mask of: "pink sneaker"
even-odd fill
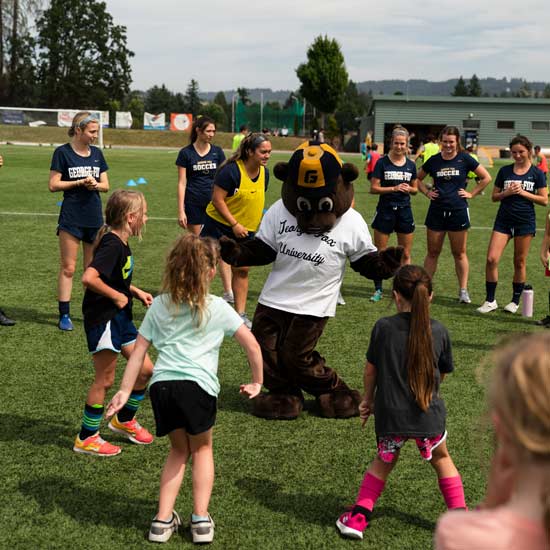
[[[336,523],[337,528],[344,537],[355,539],[363,539],[363,532],[368,526],[368,518],[371,512],[364,507],[355,505],[352,510],[341,515]]]

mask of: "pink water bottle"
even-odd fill
[[[522,294],[522,316],[527,317],[533,317],[534,293],[533,288],[529,285],[525,285]]]

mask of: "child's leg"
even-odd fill
[[[171,446],[169,453],[165,462],[161,476],[158,512],[156,518],[166,522],[171,520],[175,505],[176,500],[184,477],[186,463],[188,462],[190,455],[189,435],[182,428],[171,431],[169,435]]]
[[[208,507],[214,481],[214,468],[212,438],[212,429],[197,435],[189,435],[189,442],[193,465],[192,469],[193,487],[194,515],[204,517],[208,516]]]
[[[432,460],[429,462],[436,472],[439,480],[439,487],[448,509],[459,508],[466,508],[464,491],[461,477],[450,456],[445,441],[432,450]]]
[[[99,431],[99,427],[103,413],[103,406],[106,392],[114,383],[117,353],[109,350],[104,350],[93,354],[93,363],[95,371],[94,380],[88,392],[86,400],[86,405],[79,439],[83,440]]]
[[[361,484],[355,504],[363,507],[370,511],[372,511],[377,500],[384,489],[386,480],[393,469],[399,457],[399,451],[397,451],[393,463],[387,463],[381,460],[379,456],[376,456],[367,471]]]

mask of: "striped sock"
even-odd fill
[[[141,402],[144,399],[146,388],[139,390],[134,389],[131,394],[127,402],[123,408],[117,413],[117,418],[119,422],[127,422],[133,419],[138,409]]]
[[[104,406],[99,404],[89,405],[86,402],[84,411],[81,429],[79,436],[80,440],[82,441],[98,432],[104,410]]]

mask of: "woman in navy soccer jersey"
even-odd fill
[[[469,263],[466,251],[467,231],[470,226],[469,212],[467,200],[481,193],[492,179],[487,170],[468,154],[461,149],[459,129],[453,126],[447,126],[442,131],[440,137],[442,151],[432,156],[423,164],[418,173],[420,191],[431,200],[425,223],[427,230],[427,254],[423,265],[432,278],[435,273],[445,237],[447,233],[455,263],[455,269],[459,284],[459,303],[471,303],[467,287],[469,271]],[[466,190],[467,176],[471,170],[479,177],[478,185],[470,192]],[[429,174],[433,179],[433,188],[429,189],[422,181]]]
[[[548,195],[544,173],[532,164],[532,152],[533,146],[530,140],[524,136],[518,135],[510,141],[510,148],[514,163],[501,168],[497,174],[491,200],[500,203],[487,252],[486,273],[486,301],[476,310],[481,313],[487,313],[496,310],[498,306],[495,296],[498,279],[498,266],[502,253],[510,240],[514,239],[514,269],[512,301],[504,307],[504,312],[515,313],[519,306],[519,302],[526,280],[526,262],[531,242],[535,234],[536,228],[535,204],[546,206],[548,202]]]
[[[212,197],[213,184],[216,173],[221,164],[225,161],[225,154],[221,148],[211,143],[216,133],[216,128],[214,120],[205,116],[199,116],[193,123],[190,138],[190,143],[179,151],[176,163],[178,170],[178,222],[181,227],[198,236],[206,218],[206,208]],[[231,269],[226,263],[220,262],[219,269],[224,291],[223,298],[232,304],[234,300],[231,287]]]
[[[417,194],[417,172],[415,163],[407,158],[409,133],[405,127],[395,126],[392,132],[389,153],[377,162],[371,177],[371,193],[380,195],[375,216],[371,225],[374,230],[374,243],[379,251],[387,248],[387,244],[391,233],[396,232],[398,244],[404,247],[403,263],[409,264],[415,226],[410,203],[410,194]],[[382,280],[375,280],[375,292],[371,298],[372,302],[378,302],[382,296]]]
[[[89,112],[79,112],[74,117],[68,134],[71,138],[70,142],[57,148],[54,152],[50,169],[49,188],[51,192],[63,191],[63,200],[59,217],[57,230],[60,248],[60,268],[58,280],[59,321],[58,327],[66,332],[73,329],[70,313],[70,300],[79,247],[82,241],[84,269],[88,266],[92,258],[94,240],[99,229],[103,224],[102,205],[99,193],[108,191],[109,185],[107,173],[108,167],[101,150],[91,144],[97,139],[99,130],[99,120]]]

